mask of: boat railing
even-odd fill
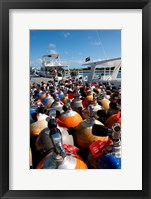
[[[79,74],[83,76],[83,70],[81,70],[80,69]]]
[[[113,79],[112,76],[114,70],[104,70],[102,71],[95,71],[95,73],[93,79],[97,79],[98,77],[102,80],[109,80]],[[118,74],[121,73],[121,69],[120,71],[119,69]],[[120,79],[117,75],[116,79]],[[99,74],[96,74],[96,72],[101,74],[97,75]]]
[[[102,70],[102,76],[107,76],[105,77],[109,76],[107,77],[112,77],[112,76],[114,69],[105,70],[105,68],[103,72]],[[118,69],[118,73],[121,72],[121,68],[119,71]]]
[[[65,70],[64,75],[63,73],[63,77],[70,77],[71,75],[70,76],[70,71],[69,70]]]

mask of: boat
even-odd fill
[[[80,71],[77,68],[76,70],[71,72],[69,65],[67,60],[61,60],[58,53],[50,53],[52,54],[47,54],[42,56],[42,66],[40,70],[36,72],[36,76],[42,77],[49,78],[54,78],[58,80],[59,81],[65,79],[63,80],[72,79],[86,81],[87,81],[87,76],[83,76],[85,75]],[[31,76],[34,77],[36,77],[35,76]],[[56,70],[56,74],[55,72]]]
[[[32,68],[31,66],[30,71],[30,78],[35,77],[39,77],[38,70],[36,68]]]
[[[71,72],[71,77],[72,79],[81,80],[85,82],[88,80],[88,76],[85,76],[83,72],[83,71],[77,69]]]
[[[121,79],[122,78],[118,77],[119,72],[121,72],[121,57],[119,57],[117,58],[107,59],[99,61],[95,61],[82,64],[82,66],[89,66],[90,68],[90,72],[88,76],[88,82],[100,82],[105,83],[109,82],[113,85],[117,87],[121,87]],[[96,67],[99,67],[104,70],[101,71],[101,76],[96,76],[95,71],[96,73]],[[114,68],[112,71],[111,68]]]
[[[69,64],[68,66],[67,61],[64,61],[60,60],[59,55],[58,53],[50,53],[52,54],[47,54],[42,56],[42,66],[40,71],[39,74],[40,77],[54,78],[59,80],[66,79],[70,78],[71,77],[70,73]]]
[[[110,83],[111,84],[119,88],[121,87],[121,77],[119,77],[119,73],[121,73],[121,57],[109,59],[105,59],[100,61],[96,61],[85,63],[82,64],[82,68],[84,66],[90,67],[90,73],[89,71],[87,76],[82,71],[77,69],[71,71],[69,67],[68,61],[64,60],[60,60],[59,55],[58,53],[50,53],[52,54],[47,54],[42,56],[42,66],[40,70],[32,70],[32,73],[30,74],[31,78],[36,77],[41,77],[57,79],[58,81],[63,80],[67,80],[71,79],[80,80],[84,82],[100,82],[104,84]],[[101,70],[100,75],[96,75],[96,68],[98,68],[98,66]]]

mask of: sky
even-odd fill
[[[55,52],[59,53],[59,60],[66,60],[70,68],[80,68],[85,61],[86,57],[90,57],[90,61],[98,61],[100,60],[121,57],[121,30],[30,30],[30,66],[38,68],[42,66],[42,56],[51,53],[55,53]]]

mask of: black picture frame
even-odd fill
[[[151,75],[150,52],[151,44],[150,46],[151,38],[151,0],[78,0],[63,0],[65,1],[57,0],[0,0],[0,11],[1,15],[0,20],[0,45],[0,66],[0,94],[1,92],[0,103],[0,148],[0,194],[1,198],[50,198],[50,199],[54,198],[58,199],[63,197],[66,198],[72,198],[76,199],[85,198],[91,199],[100,198],[124,198],[137,198],[146,199],[151,197],[151,192],[149,187],[151,187],[151,173],[149,168],[151,161],[151,146],[150,148],[151,135],[149,131],[151,129],[149,121],[150,117],[151,109],[150,105],[151,97],[150,90],[151,86],[150,73]],[[143,175],[142,182],[143,186],[142,190],[114,190],[116,191],[108,190],[107,191],[97,190],[98,191],[92,190],[88,191],[84,190],[60,190],[34,191],[25,190],[27,191],[9,190],[9,9],[142,9],[142,36],[143,34],[142,41],[142,53],[142,65],[143,69],[142,76],[143,83],[142,88],[142,103],[143,107],[142,112],[142,126],[143,124],[142,132],[143,136],[142,143],[143,148],[142,155],[143,155],[142,160]]]

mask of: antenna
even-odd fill
[[[101,45],[105,58],[107,59],[107,56],[104,48],[101,40],[99,35],[98,31],[96,31],[98,38],[99,41]]]

